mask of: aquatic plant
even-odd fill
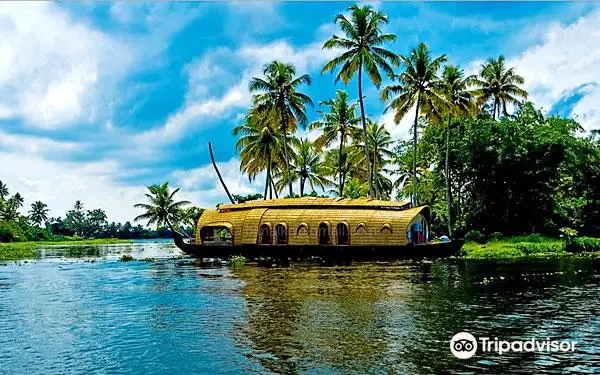
[[[244,256],[238,255],[234,256],[232,256],[228,261],[229,266],[234,267],[238,267],[243,266],[246,264],[247,260]]]
[[[119,262],[127,262],[135,260],[131,255],[125,254],[119,258]]]

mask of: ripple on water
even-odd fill
[[[456,373],[600,373],[600,332],[598,263],[579,260],[505,266],[476,262],[427,262],[321,267],[302,266],[268,269],[250,266],[237,269],[196,267],[171,258],[180,255],[171,245],[135,244],[87,250],[83,252],[49,249],[42,260],[20,266],[12,264],[0,269],[0,373],[78,374],[205,373],[299,373],[398,373],[403,374]],[[464,330],[483,336],[513,340],[533,337],[577,340],[579,347],[574,353],[512,353],[501,355],[480,353],[470,360],[456,360],[448,351],[448,342],[454,333]],[[158,262],[117,262],[123,252],[138,258],[161,258]],[[67,258],[70,253],[83,257]]]

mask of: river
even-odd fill
[[[124,245],[48,248],[42,250],[40,260],[21,262],[0,262],[0,374],[173,374],[212,373],[409,374],[473,374],[520,373],[537,374],[600,373],[600,260],[581,257],[505,263],[466,261],[411,262],[392,264],[362,264],[340,267],[322,267],[303,265],[285,268],[198,266],[176,257],[181,253],[170,243],[145,242]],[[449,350],[449,339],[459,331],[468,331],[476,337],[497,337],[504,340],[563,339],[578,342],[575,351],[547,353],[477,353],[470,359],[456,359]],[[123,253],[139,258],[158,258],[153,261],[118,262]]]

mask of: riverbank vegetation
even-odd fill
[[[0,243],[35,241],[57,242],[98,243],[108,243],[120,240],[155,238],[172,238],[172,231],[164,225],[159,225],[154,229],[149,229],[141,225],[133,225],[128,221],[124,223],[108,222],[106,212],[101,209],[94,209],[86,210],[82,202],[77,200],[72,209],[66,212],[65,216],[50,217],[49,207],[41,201],[34,202],[26,214],[22,214],[24,198],[18,191],[12,196],[7,185],[0,181]],[[177,213],[176,225],[187,229],[193,227],[202,210],[196,207],[191,207]]]

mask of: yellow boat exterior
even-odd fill
[[[202,238],[203,228],[227,228],[231,234],[231,245],[251,245],[264,244],[260,239],[266,230],[270,244],[281,244],[277,237],[284,230],[285,240],[284,245],[305,245],[392,246],[404,246],[410,243],[409,234],[411,226],[415,223],[420,223],[424,229],[423,242],[429,241],[430,209],[426,206],[411,208],[409,201],[397,202],[369,199],[321,198],[304,197],[281,199],[252,201],[239,204],[222,204],[216,209],[206,209],[198,221],[195,234],[195,244],[206,244],[206,238]],[[326,227],[330,243],[323,243],[319,234]],[[348,232],[340,237],[338,230]],[[340,238],[345,239],[342,244]]]

